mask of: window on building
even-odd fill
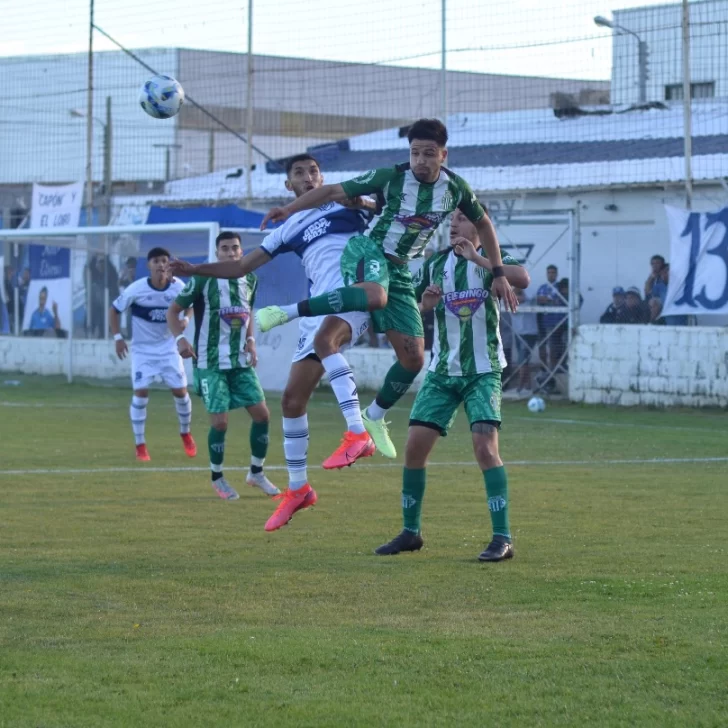
[[[713,98],[715,95],[715,82],[701,82],[691,83],[691,98],[696,99]],[[679,101],[684,99],[683,84],[672,84],[665,86],[665,100],[672,101]]]

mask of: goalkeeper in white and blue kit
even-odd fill
[[[120,331],[120,314],[130,308],[132,325],[131,362],[133,394],[130,410],[130,416],[136,447],[136,458],[141,461],[151,460],[147,447],[145,431],[150,386],[154,380],[160,380],[172,391],[179,423],[180,434],[185,452],[190,458],[196,455],[196,445],[190,431],[192,403],[187,390],[187,380],[182,359],[177,350],[174,338],[168,328],[166,317],[167,308],[184,287],[184,283],[170,275],[168,270],[170,255],[168,251],[158,246],[148,252],[147,263],[150,275],[127,286],[111,306],[109,314],[110,329],[114,337],[116,353],[119,359],[124,359],[128,352],[128,347]]]

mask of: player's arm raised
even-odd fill
[[[457,254],[479,266],[492,272],[493,266],[490,260],[479,254],[470,240],[460,237],[453,240],[453,246]],[[504,272],[504,276],[510,284],[518,288],[523,289],[527,288],[530,284],[530,276],[527,270],[520,265],[516,264],[510,264],[501,258],[501,266]]]
[[[309,209],[314,209],[329,202],[344,202],[349,198],[341,184],[329,184],[313,189],[298,197],[283,207],[274,207],[270,209],[261,222],[260,229],[265,230],[270,222],[276,223],[286,221],[292,214]]]
[[[257,248],[239,260],[210,263],[194,264],[178,259],[172,260],[169,265],[172,275],[187,277],[194,275],[224,279],[233,279],[242,277],[265,264],[271,260],[271,255],[261,248]]]

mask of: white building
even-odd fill
[[[682,3],[614,10],[613,22],[636,35],[613,31],[612,104],[636,103],[639,99],[639,72],[638,37],[646,44],[647,68],[646,101],[679,100],[683,98],[682,45]],[[692,93],[693,99],[728,97],[728,0],[699,0],[689,3],[690,31],[690,58]]]
[[[254,55],[254,143],[269,157],[282,158],[314,145],[406,123],[418,117],[438,114],[440,75],[438,71],[390,66],[354,64]],[[197,175],[246,163],[246,144],[188,103],[174,120],[159,121],[144,115],[138,104],[138,92],[150,73],[121,51],[94,54],[94,180],[103,180],[103,128],[106,123],[106,97],[112,99],[112,176],[115,183],[157,181]],[[76,181],[85,177],[87,58],[82,54],[0,58],[0,85],[3,89],[3,102],[0,106],[0,185]],[[247,54],[179,49],[149,49],[134,51],[149,67],[180,79],[188,95],[238,133],[246,134]],[[450,72],[447,77],[449,108],[453,111],[481,112],[546,107],[553,91],[580,95],[585,102],[608,103],[608,82]],[[256,153],[253,161],[259,165],[265,159]]]

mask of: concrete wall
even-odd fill
[[[19,372],[23,374],[66,375],[68,366],[68,341],[54,338],[21,338],[0,336],[0,372]],[[298,337],[296,324],[290,325],[259,336],[258,348],[260,360],[258,372],[265,391],[282,391],[287,379],[289,366]],[[131,364],[130,356],[122,362],[116,358],[111,341],[77,340],[72,342],[73,348],[73,377],[91,378],[103,380],[130,380]],[[392,349],[372,349],[357,347],[345,353],[354,371],[360,390],[375,390],[380,387],[395,358]],[[424,377],[424,371],[415,383],[416,390]],[[191,368],[188,368],[188,377],[191,383]]]
[[[569,396],[572,401],[628,406],[639,405],[674,406],[728,406],[728,331],[720,328],[595,325],[582,326],[574,342],[569,361]]]

